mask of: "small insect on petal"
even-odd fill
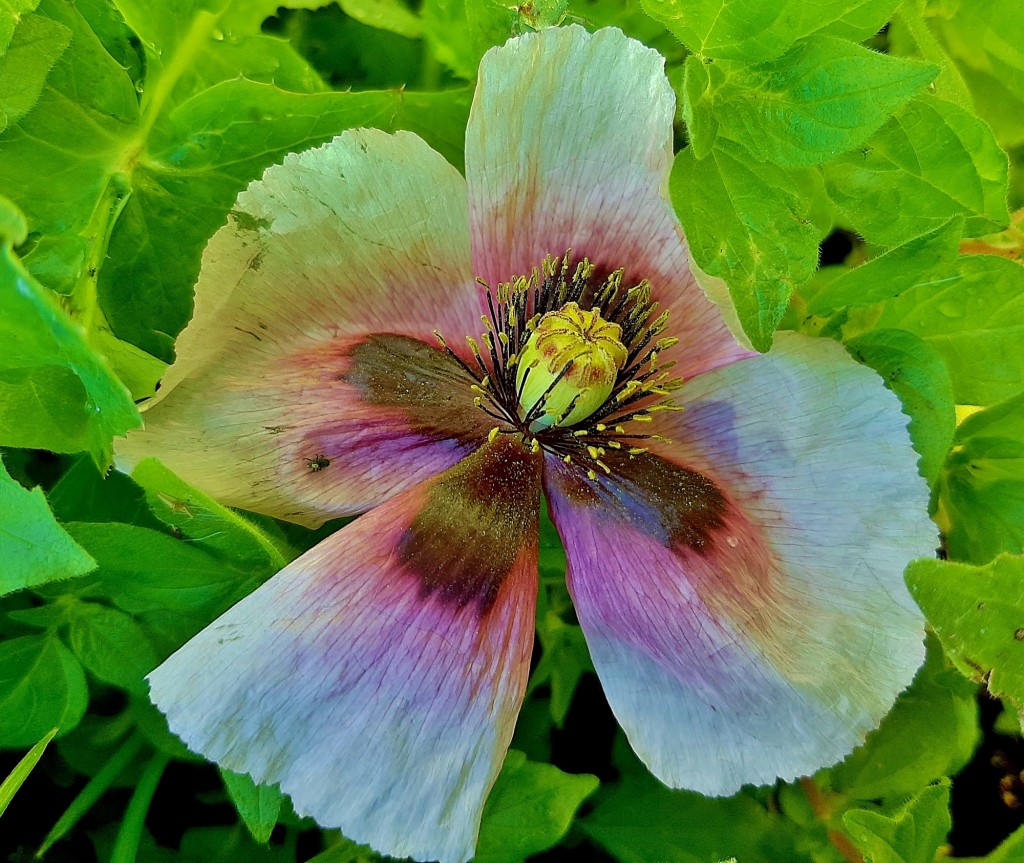
[[[311,459],[305,459],[308,467],[311,472],[318,472],[330,466],[331,463],[331,459],[319,454]]]

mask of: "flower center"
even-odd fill
[[[593,414],[610,396],[619,372],[625,364],[629,354],[621,341],[622,329],[620,325],[602,319],[598,307],[584,312],[576,302],[568,302],[561,309],[541,315],[517,362],[516,388],[519,395],[519,417],[536,416],[528,428],[535,433],[552,426],[568,426]]]
[[[450,348],[441,333],[434,332],[443,348],[476,379],[474,404],[496,422],[489,439],[505,434],[518,434],[536,451],[543,449],[570,463],[580,463],[593,481],[599,471],[611,472],[601,458],[610,450],[620,450],[631,456],[645,452],[643,441],[659,438],[629,425],[649,423],[655,411],[682,409],[665,399],[684,382],[669,371],[675,362],[661,362],[658,355],[678,343],[678,339],[661,336],[667,326],[668,313],[655,316],[658,304],[652,301],[650,284],[645,280],[631,288],[622,288],[623,269],[616,270],[603,280],[595,279],[595,268],[586,258],[574,266],[569,253],[561,258],[548,257],[530,276],[519,276],[494,288],[485,285],[488,312],[482,319],[486,330],[479,340],[466,336],[475,362],[469,364]]]

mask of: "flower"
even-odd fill
[[[366,513],[307,552],[193,638],[150,676],[152,698],[190,748],[259,782],[279,782],[299,811],[387,854],[460,863],[472,856],[484,800],[500,769],[526,686],[533,635],[541,490],[567,550],[569,588],[608,700],[638,755],[664,783],[715,795],[812,771],[847,754],[887,711],[923,659],[922,621],[900,578],[906,561],[934,549],[935,537],[899,403],[878,378],[830,341],[781,332],[766,356],[742,348],[690,275],[685,241],[665,195],[675,101],[659,55],[611,28],[592,34],[572,25],[523,36],[484,56],[466,137],[466,179],[413,134],[357,130],[285,160],[251,185],[205,251],[192,320],[141,431],[128,436],[121,459],[157,455],[184,478],[228,504],[315,526],[330,517]]]

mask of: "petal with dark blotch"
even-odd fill
[[[922,620],[903,583],[902,572],[909,559],[934,552],[937,536],[927,516],[928,492],[918,475],[899,404],[873,372],[857,365],[833,342],[781,335],[773,353],[705,375],[683,388],[687,409],[661,426],[675,440],[655,453],[609,461],[613,475],[591,482],[561,461],[548,464],[545,483],[553,515],[567,549],[570,589],[609,701],[637,753],[665,783],[717,795],[734,793],[741,785],[805,775],[842,758],[875,727],[913,676],[923,657]]]
[[[117,445],[118,463],[126,468],[145,456],[158,456],[182,477],[223,502],[314,525],[330,517],[359,512],[458,460],[468,422],[452,421],[451,411],[428,409],[441,426],[423,435],[400,429],[402,405],[384,404],[339,383],[350,353],[375,334],[389,334],[401,354],[417,353],[423,362],[399,355],[392,367],[392,377],[411,374],[410,388],[421,387],[426,377],[441,378],[448,399],[458,375],[416,344],[425,343],[438,355],[435,327],[459,345],[464,334],[480,330],[478,298],[470,267],[465,180],[417,136],[362,130],[347,132],[322,147],[287,157],[242,193],[225,226],[213,237],[204,254],[194,317],[176,344],[177,358],[144,412],[145,427]],[[340,463],[309,477],[306,462],[320,456]],[[342,479],[341,459],[349,459],[350,480]],[[379,336],[372,344],[379,355],[386,349]]]
[[[680,338],[682,343],[664,356],[679,361],[677,372],[687,377],[749,355],[732,337],[718,310],[701,291],[689,269],[689,253],[678,222],[665,193],[672,160],[672,125],[676,100],[664,72],[664,58],[613,28],[591,34],[574,24],[527,34],[487,53],[482,61],[466,137],[466,163],[475,274],[492,286],[538,267],[546,255],[561,255],[571,248],[575,258],[588,257],[602,274],[624,266],[624,280],[630,285],[649,278],[655,300],[671,314],[668,334]]]
[[[540,458],[501,437],[445,473],[396,496],[316,546],[206,628],[149,676],[153,699],[188,746],[229,769],[250,774],[259,782],[280,783],[299,812],[392,856],[460,863],[472,857],[484,801],[500,769],[525,689],[534,627]]]

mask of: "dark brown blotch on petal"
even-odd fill
[[[598,475],[596,480],[589,480],[582,469],[558,470],[564,490],[577,503],[606,509],[609,515],[629,522],[667,547],[702,553],[711,549],[714,533],[722,527],[729,507],[724,495],[710,478],[696,471],[688,469],[651,453],[643,453],[633,456],[621,451],[610,450],[600,457],[612,472]]]
[[[503,434],[434,480],[427,492],[425,504],[399,542],[398,555],[405,567],[420,580],[424,595],[433,595],[460,608],[475,602],[483,614],[491,607],[503,582],[524,553],[536,557],[538,538],[538,513],[542,457],[526,448],[517,437]]]
[[[471,386],[477,382],[447,353],[416,338],[390,333],[368,335],[349,349],[347,367],[340,377],[360,390],[366,402],[380,406],[401,409],[407,414],[411,430],[440,439],[454,439],[464,443],[480,443],[493,425],[474,405]]]

